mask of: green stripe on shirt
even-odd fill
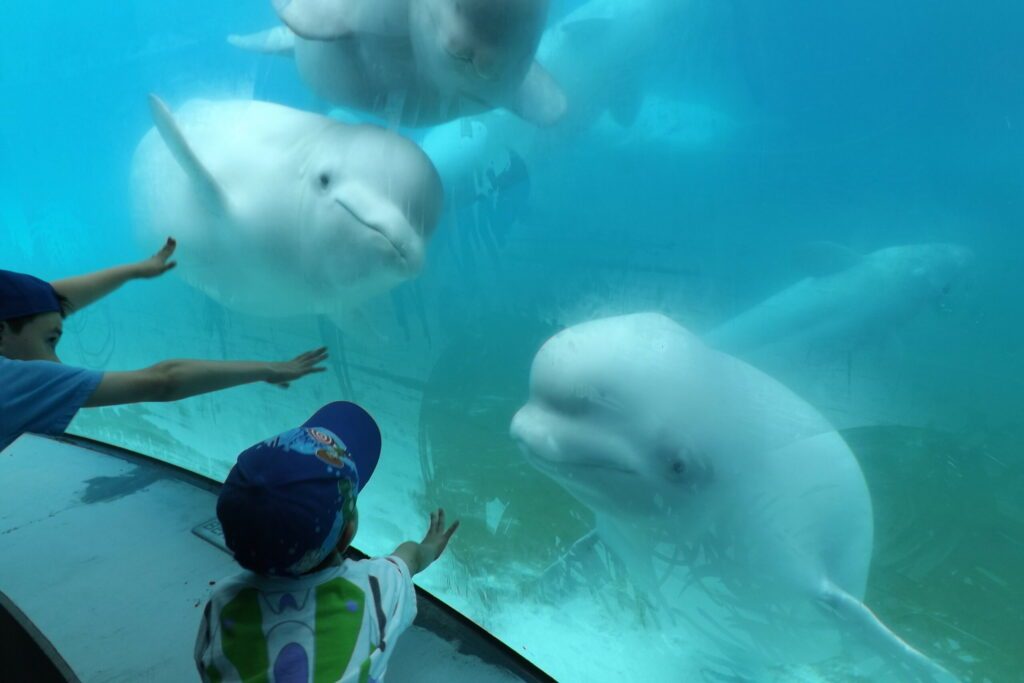
[[[365,603],[365,594],[356,584],[339,577],[322,584],[316,588],[315,646],[313,683],[334,683],[342,678],[352,658],[362,626]]]
[[[212,663],[206,666],[205,671],[206,677],[210,683],[222,683],[223,679],[219,670],[216,665]]]
[[[238,672],[242,680],[248,683],[269,683],[269,665],[268,648],[262,625],[262,615],[259,603],[259,592],[253,588],[242,589],[221,611],[220,618],[222,652]]]

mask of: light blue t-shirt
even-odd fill
[[[93,394],[103,376],[101,372],[72,367],[50,361],[23,361],[13,360],[0,356],[0,450],[4,449],[20,435],[27,432],[50,435],[57,435],[63,433],[76,413]]]

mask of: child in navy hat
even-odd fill
[[[428,531],[422,542],[404,542],[388,557],[357,561],[341,557],[354,538],[358,525],[356,497],[376,468],[381,448],[381,434],[371,415],[353,403],[339,402],[326,405],[303,425],[243,451],[225,481],[216,506],[226,543],[245,571],[221,584],[211,596],[198,634],[195,657],[204,682],[272,680],[281,683],[306,683],[313,680],[352,683],[382,681],[395,640],[412,622],[417,612],[412,577],[441,556],[459,522],[446,529],[444,510],[432,512]]]
[[[284,387],[308,374],[322,372],[327,349],[312,350],[285,362],[170,360],[139,370],[123,372],[103,372],[63,365],[56,352],[63,333],[63,319],[118,289],[131,280],[159,277],[174,267],[175,240],[169,238],[161,250],[143,261],[57,281],[52,284],[28,274],[0,269],[0,451],[26,432],[54,435],[63,433],[79,409],[144,402],[167,402],[255,382],[266,382]]]

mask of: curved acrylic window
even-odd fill
[[[350,283],[378,265],[322,231],[315,199],[352,166],[381,162],[352,150],[304,186],[294,176],[254,193],[233,187],[231,200],[249,207],[255,232],[190,220],[197,206],[173,203],[175,176],[164,168],[150,188],[182,245],[179,270],[157,280],[133,283],[67,321],[60,353],[66,363],[111,370],[139,368],[167,358],[282,360],[323,344],[331,350],[326,372],[282,390],[262,383],[180,402],[82,411],[71,431],[141,451],[222,479],[241,448],[304,421],[323,402],[357,400],[380,420],[385,444],[381,466],[360,500],[359,548],[378,554],[422,533],[429,508],[440,504],[464,522],[446,558],[419,578],[431,589],[562,681],[697,680],[700,674],[842,681],[853,675],[899,680],[941,664],[965,680],[1006,680],[1023,666],[1018,646],[1022,545],[1020,227],[1024,211],[1024,90],[1020,86],[1024,14],[1013,2],[978,9],[965,1],[849,4],[565,0],[553,3],[539,54],[570,100],[565,122],[543,129],[498,112],[402,133],[425,147],[445,180],[445,207],[419,276],[353,307]],[[155,92],[177,112],[189,99],[256,99],[323,113],[331,109],[302,82],[290,57],[241,51],[225,39],[276,25],[271,3],[145,2],[12,7],[0,49],[1,266],[53,279],[140,258],[158,248],[162,238],[133,216],[133,154],[152,122],[146,96]],[[296,154],[301,142],[262,141],[261,164]],[[332,297],[287,291],[296,280],[322,282]],[[371,210],[355,190],[341,202],[353,216]],[[530,366],[544,342],[568,326],[537,364],[531,396]],[[282,224],[273,211],[288,201],[297,213]],[[228,291],[249,301],[243,308],[222,305]],[[924,654],[901,650],[897,635]]]

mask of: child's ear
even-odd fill
[[[338,547],[341,549],[347,549],[351,544],[357,531],[357,524],[354,519],[347,522],[343,530],[340,538]]]

